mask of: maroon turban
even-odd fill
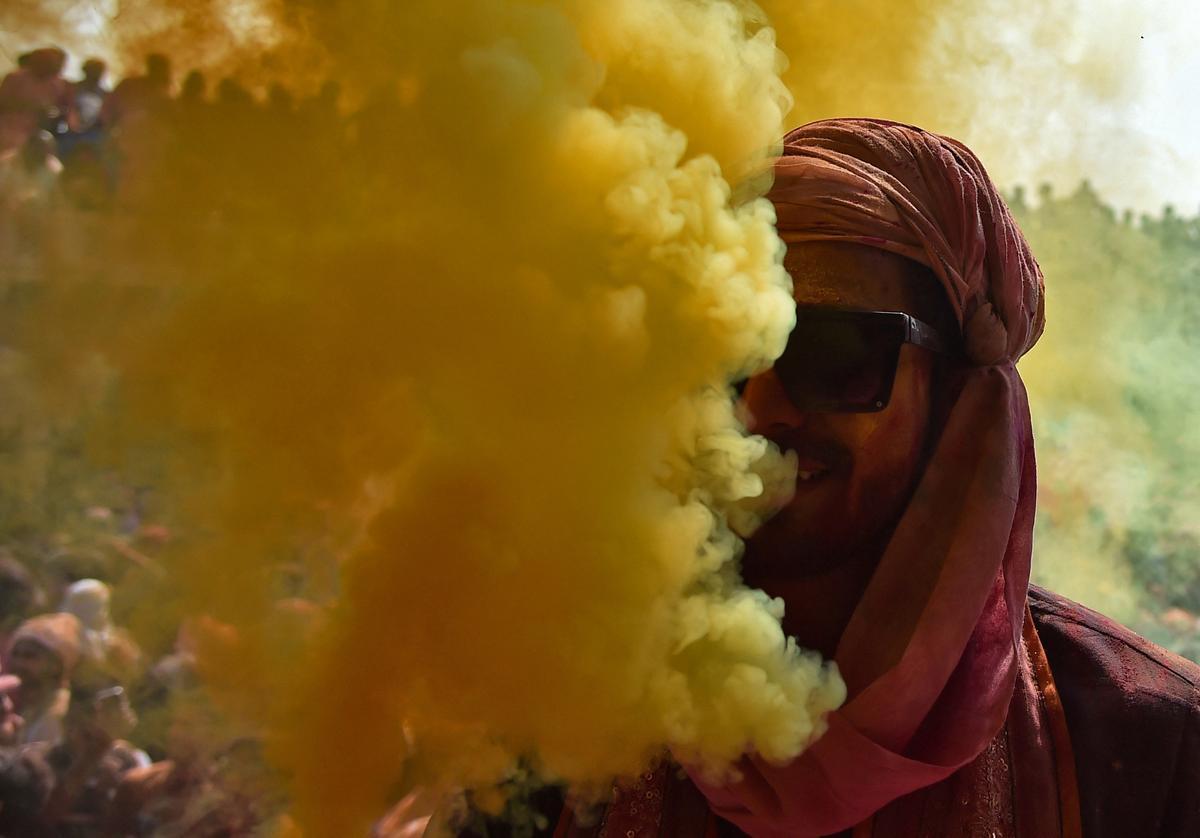
[[[849,119],[812,123],[789,133],[775,168],[775,184],[769,195],[777,210],[779,234],[787,243],[822,240],[855,242],[894,252],[928,266],[942,282],[962,329],[969,361],[982,366],[1016,360],[1033,346],[1044,328],[1044,288],[1041,270],[1002,199],[976,156],[959,142],[906,125],[879,120]]]

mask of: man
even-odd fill
[[[150,765],[149,757],[122,739],[136,726],[136,717],[121,686],[111,681],[96,681],[72,686],[69,709],[64,722],[65,734],[63,742],[52,746],[42,743],[29,746],[30,750],[36,750],[54,773],[54,785],[43,813],[44,821],[61,837],[98,835],[107,825],[114,796],[123,776],[132,769]]]
[[[53,208],[58,199],[59,183],[63,167],[57,155],[57,145],[54,137],[49,131],[39,130],[32,133],[23,146],[16,154],[0,160],[0,210],[6,216],[27,216],[16,223],[31,226],[41,219],[47,211]],[[21,231],[28,235],[37,235],[31,231]]]
[[[40,754],[28,749],[0,749],[0,836],[10,838],[57,838],[44,821],[43,813],[53,782],[53,773]]]
[[[875,120],[835,120],[807,125],[787,135],[771,195],[795,285],[798,325],[775,368],[747,382],[743,397],[750,427],[797,454],[799,471],[794,498],[749,541],[743,563],[746,580],[787,602],[785,629],[801,643],[834,657],[848,686],[848,702],[829,717],[829,730],[807,753],[783,766],[745,758],[739,781],[723,787],[696,786],[668,768],[649,772],[611,804],[598,825],[584,829],[566,811],[557,835],[939,836],[1101,836],[1200,835],[1200,669],[1096,614],[1029,584],[1036,485],[1030,413],[1015,363],[1039,338],[1044,323],[1041,271],[979,160],[961,144],[905,125]]]
[[[168,759],[127,771],[116,788],[105,836],[160,836],[165,835],[228,836],[277,833],[256,831],[269,819],[263,812],[277,803],[262,796],[263,783],[247,779],[262,770],[263,762],[258,744],[250,740],[224,741],[212,726],[213,720],[206,705],[182,699],[174,705],[175,716],[168,732]]]
[[[72,85],[73,102],[72,113],[72,130],[82,133],[90,131],[97,125],[103,105],[109,93],[103,82],[107,69],[105,62],[97,58],[90,58],[83,63],[81,69],[83,77]]]
[[[116,202],[127,205],[138,205],[153,192],[153,181],[164,148],[168,147],[171,137],[171,117],[173,109],[171,69],[169,59],[164,55],[155,53],[147,56],[145,75],[128,77],[121,81],[106,98],[100,113],[100,123],[107,133],[108,157]]]
[[[81,631],[77,618],[68,614],[57,613],[37,616],[23,623],[13,637],[9,654],[9,670],[22,681],[14,696],[17,711],[25,722],[17,734],[17,744],[25,745],[34,742],[59,743],[63,736],[63,721],[69,706],[68,682],[80,656]]]
[[[146,56],[145,75],[124,78],[105,99],[99,117],[102,123],[112,130],[127,119],[140,117],[147,112],[154,112],[166,107],[170,103],[171,87],[171,71],[170,62],[166,55],[153,53]]]
[[[98,159],[103,135],[100,118],[103,107],[109,93],[103,83],[107,65],[100,59],[90,58],[82,64],[82,78],[70,84],[70,108],[67,122],[69,130],[60,140],[61,157],[67,162],[76,152],[85,149]]]
[[[111,593],[108,585],[96,579],[83,579],[68,585],[59,610],[77,617],[81,627],[81,662],[94,671],[130,684],[139,675],[141,652],[129,633],[112,623],[110,612]]]
[[[50,47],[32,51],[25,56],[19,68],[0,81],[0,158],[11,156],[26,145],[32,136],[44,127],[55,114],[65,115],[70,105],[69,85],[60,75],[67,59],[64,51]]]
[[[201,71],[193,69],[187,73],[182,83],[177,101],[181,106],[199,108],[206,104],[207,90],[207,80]]]

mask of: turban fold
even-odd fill
[[[740,781],[715,787],[696,777],[713,810],[754,836],[801,837],[834,834],[863,822],[891,802],[943,780],[981,754],[1018,706],[1023,708],[1021,686],[1028,659],[1023,641],[1036,493],[1035,463],[1028,401],[1014,362],[1035,343],[1044,325],[1043,275],[999,194],[976,157],[958,142],[894,122],[857,119],[814,122],[787,135],[769,196],[776,206],[779,233],[784,242],[839,241],[885,249],[928,266],[941,282],[961,327],[966,359],[945,389],[946,419],[926,467],[839,642],[834,658],[847,684],[848,702],[830,716],[828,732],[793,762],[778,766],[753,756],[742,761]],[[1054,777],[1038,776],[1027,785],[1035,792],[1054,787]]]
[[[769,196],[776,208],[779,233],[785,242],[842,241],[864,244],[896,253],[928,266],[942,283],[962,330],[968,360],[981,366],[1016,360],[1033,346],[1044,328],[1044,288],[1041,270],[1000,195],[975,155],[959,142],[906,125],[878,120],[854,119],[812,123],[789,133],[775,168],[775,182]]]

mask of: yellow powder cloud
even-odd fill
[[[748,438],[735,417],[728,381],[769,364],[782,348],[794,316],[770,203],[731,192],[734,177],[763,167],[790,106],[771,32],[721,0],[417,2],[277,8],[278,59],[330,67],[362,109],[357,120],[313,119],[286,133],[257,110],[226,104],[207,116],[181,107],[157,114],[161,153],[132,155],[117,202],[130,228],[109,252],[109,281],[136,279],[151,291],[97,342],[119,367],[131,434],[168,427],[179,441],[173,487],[190,530],[170,567],[189,613],[206,613],[232,629],[201,640],[206,674],[230,711],[257,721],[289,783],[295,816],[307,835],[357,835],[406,787],[491,789],[525,759],[544,775],[586,789],[637,770],[666,746],[686,762],[718,769],[750,750],[784,761],[809,744],[845,692],[837,675],[782,635],[779,604],[739,583],[735,527],[747,532],[789,466],[760,439]],[[273,602],[273,568],[322,538],[339,557],[337,582],[308,590],[319,607],[307,613]],[[219,32],[212,5],[145,4],[190,33]],[[68,283],[58,316],[91,323],[97,310],[74,311]]]
[[[793,320],[769,205],[730,186],[762,164],[786,126],[824,115],[885,115],[959,135],[1003,168],[1021,156],[1004,109],[991,68],[1007,54],[1003,31],[980,27],[996,9],[986,3],[726,2],[719,0],[414,0],[393,4],[139,0],[122,5],[105,43],[130,68],[150,49],[257,86],[281,78],[309,91],[331,73],[360,115],[344,122],[303,113],[284,124],[251,109],[165,116],[168,153],[125,171],[121,225],[96,247],[107,265],[101,282],[145,289],[103,309],[69,269],[56,307],[73,345],[52,347],[49,333],[30,340],[59,360],[92,338],[120,367],[132,435],[170,427],[178,456],[173,487],[191,529],[170,566],[189,613],[207,613],[238,630],[206,645],[206,672],[229,709],[258,723],[289,780],[294,811],[307,835],[355,834],[410,786],[490,788],[525,757],[546,775],[586,788],[635,769],[666,745],[685,760],[720,766],[751,748],[780,761],[800,752],[843,696],[838,679],[783,638],[777,604],[739,584],[735,530],[748,533],[788,469],[762,441],[746,437],[734,416],[726,382],[777,356]],[[274,600],[273,569],[315,545],[339,556],[332,580],[306,557],[313,613],[282,609]],[[1068,77],[1083,104],[1126,96],[1127,80],[1106,72],[1085,39]],[[29,31],[49,32],[74,4],[44,2]],[[1062,6],[1033,29],[1044,40],[1070,9]],[[1014,62],[1014,79],[1046,68]]]

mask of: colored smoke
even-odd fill
[[[788,476],[788,463],[735,419],[729,381],[770,364],[793,323],[790,286],[761,177],[733,197],[731,183],[764,166],[790,104],[771,32],[720,0],[593,0],[558,3],[421,0],[411,3],[259,7],[257,14],[275,15],[276,71],[325,67],[360,111],[349,123],[332,110],[284,116],[240,105],[228,86],[219,105],[148,109],[160,145],[131,148],[116,204],[129,226],[107,241],[105,280],[141,290],[109,309],[65,275],[52,305],[72,345],[39,334],[46,358],[66,358],[89,342],[120,369],[125,421],[111,432],[114,449],[167,428],[177,441],[170,490],[189,529],[169,567],[187,614],[204,614],[226,629],[198,634],[205,673],[229,712],[257,722],[290,789],[294,815],[306,835],[360,834],[404,789],[472,787],[481,803],[522,764],[586,792],[638,769],[668,746],[680,760],[718,770],[749,750],[783,761],[803,750],[844,695],[838,676],[782,635],[781,604],[741,585],[735,572],[740,539]],[[339,557],[334,581],[308,568],[307,605],[275,603],[277,568],[319,543]],[[212,5],[142,4],[203,43]],[[270,78],[225,43],[217,53],[249,83]],[[167,30],[154,48],[175,55]]]

